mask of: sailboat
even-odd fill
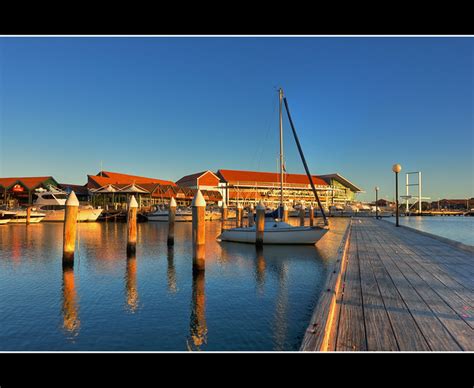
[[[278,219],[265,217],[263,244],[309,244],[313,245],[323,237],[329,230],[329,224],[323,208],[321,204],[304,156],[300,143],[289,112],[287,100],[283,95],[283,91],[280,87],[279,92],[279,108],[280,164],[280,205],[278,209]],[[283,149],[283,121],[282,114],[284,101],[285,107],[295,140],[311,187],[319,206],[324,222],[324,226],[294,226],[282,221],[282,214],[284,202],[283,193],[284,166]],[[247,243],[256,243],[256,225],[249,227],[240,227],[223,230],[218,239],[224,241]],[[258,206],[264,206],[261,202]]]

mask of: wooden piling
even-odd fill
[[[262,247],[263,245],[264,230],[265,220],[265,208],[262,203],[260,201],[256,209],[256,246],[258,247]]]
[[[79,204],[79,202],[74,192],[75,191],[71,191],[65,204],[65,216],[63,232],[63,267],[73,267],[76,238],[77,230],[77,219]]]
[[[284,204],[283,208],[282,221],[284,222],[288,222],[288,208],[286,204]]]
[[[171,198],[169,209],[168,231],[168,233],[167,246],[173,246],[174,244],[174,238],[175,220],[176,210],[177,206],[175,198]]]
[[[299,211],[300,226],[304,226],[305,224],[305,208],[303,204],[301,204],[301,207]]]
[[[250,205],[248,212],[248,226],[250,227],[254,225],[255,224],[254,215],[254,209],[253,205]]]
[[[202,194],[200,190],[198,190],[191,204],[192,208],[192,227],[193,249],[193,269],[198,270],[205,270],[205,213],[206,203]]]
[[[241,204],[239,203],[238,202],[236,209],[236,227],[238,227],[238,228],[242,227],[242,222],[243,208]]]
[[[26,210],[26,225],[29,225],[30,223],[31,211],[31,209],[32,211],[31,206],[28,206]]]
[[[314,226],[314,207],[311,205],[309,208],[309,218],[310,226]]]
[[[127,221],[127,254],[132,254],[136,252],[137,234],[137,218],[138,204],[136,200],[134,195],[132,195],[129,202],[128,206]]]
[[[222,232],[225,228],[225,224],[227,220],[228,216],[228,210],[227,206],[225,202],[224,201],[221,210],[221,230]]]

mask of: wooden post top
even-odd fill
[[[237,204],[237,208],[240,209],[244,208],[243,207],[241,203],[239,201]]]
[[[138,208],[138,204],[136,200],[134,195],[132,195],[130,199],[129,206],[129,208]]]
[[[222,208],[227,208],[227,206],[225,202],[223,202]]]
[[[204,207],[206,206],[206,202],[200,190],[198,190],[192,201],[191,206],[194,207]]]
[[[174,197],[172,197],[170,203],[170,207],[177,207],[177,205],[176,201]]]
[[[71,207],[77,207],[79,206],[79,202],[76,195],[75,195],[74,191],[71,191],[65,204],[66,206]]]

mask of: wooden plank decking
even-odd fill
[[[404,227],[398,228],[386,221],[364,218],[352,220],[340,257],[325,287],[326,291],[316,309],[301,346],[303,351],[449,351],[474,351],[474,258],[472,253]]]

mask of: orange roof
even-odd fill
[[[208,171],[202,171],[202,172],[191,174],[183,177],[179,179],[176,183],[178,185],[183,184],[181,183],[193,182],[202,175],[206,173]]]
[[[230,183],[237,182],[252,182],[259,183],[263,182],[270,183],[280,183],[280,174],[271,172],[256,172],[252,171],[230,170],[218,170],[218,175],[224,180]],[[304,174],[284,174],[284,182],[287,184],[302,184],[309,185],[308,177]],[[313,175],[312,177],[314,185],[328,186],[327,182],[321,178]]]
[[[0,186],[5,188],[9,188],[16,183],[20,183],[28,189],[34,189],[42,183],[48,180],[52,180],[55,181],[52,176],[43,176],[41,177],[18,177],[0,178]]]
[[[174,186],[176,184],[171,181],[145,177],[137,176],[106,171],[102,171],[102,177],[100,174],[96,175],[88,175],[88,184],[87,184],[89,188],[96,188],[104,186],[110,184],[137,184],[156,183],[164,185],[170,185]]]

